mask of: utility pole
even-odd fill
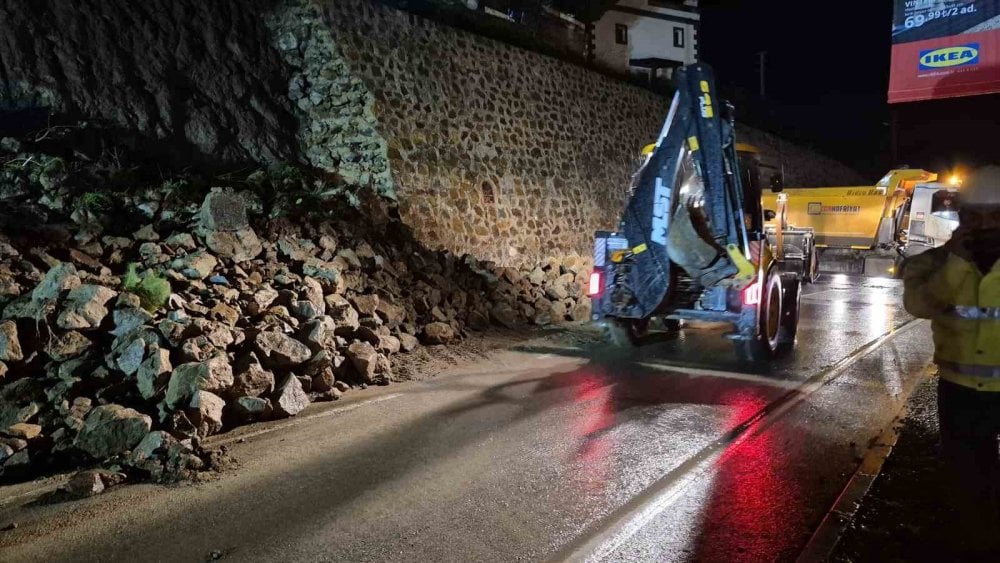
[[[757,53],[758,59],[759,72],[760,84],[759,92],[762,99],[766,97],[765,79],[766,57],[767,51],[761,51]]]

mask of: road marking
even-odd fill
[[[674,365],[640,362],[636,364],[644,367],[661,371],[682,373],[698,377],[714,377],[747,381],[773,387],[789,389],[797,388],[801,385],[800,381],[781,380],[759,375],[744,373]]]
[[[714,461],[730,447],[734,447],[763,430],[788,413],[820,389],[834,380],[849,367],[890,340],[926,321],[913,319],[873,340],[832,365],[812,375],[796,388],[789,391],[704,448],[604,519],[596,528],[565,548],[553,558],[558,561],[601,561],[606,559],[627,541],[677,500],[688,486],[695,482],[711,468]]]
[[[301,417],[297,417],[269,427],[238,435],[224,435],[215,440],[210,439],[206,441],[206,446],[211,447],[225,445],[244,439],[256,437],[276,431],[284,429],[313,420],[339,415],[364,407],[391,400],[403,396],[403,392],[391,394],[356,403]]]

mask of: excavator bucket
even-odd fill
[[[652,315],[667,301],[676,278],[683,273],[703,287],[710,287],[736,275],[739,271],[726,249],[730,244],[745,249],[746,228],[743,218],[742,192],[737,166],[732,123],[722,119],[723,107],[715,92],[713,72],[709,66],[700,64],[678,69],[675,74],[676,92],[666,121],[652,153],[634,179],[631,196],[622,219],[619,235],[628,242],[628,259],[618,270],[617,284],[609,313],[621,318],[644,318]]]

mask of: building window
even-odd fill
[[[685,48],[685,29],[682,27],[673,27],[673,41],[674,47],[681,48]]]
[[[623,24],[615,24],[615,39],[617,44],[624,45],[628,45],[628,26]]]

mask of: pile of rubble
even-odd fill
[[[393,359],[422,345],[444,345],[492,325],[513,328],[525,323],[540,325],[588,318],[589,302],[581,296],[586,272],[583,260],[554,261],[528,270],[506,268],[424,248],[413,240],[387,203],[375,197],[355,211],[321,219],[274,219],[252,226],[245,203],[252,198],[227,189],[213,189],[198,207],[146,224],[128,236],[109,236],[94,228],[71,229],[66,237],[47,240],[0,235],[0,462],[5,478],[17,478],[56,468],[100,464],[111,470],[85,473],[74,480],[85,491],[97,491],[127,473],[155,479],[173,479],[211,463],[200,447],[201,439],[241,424],[297,415],[313,401],[335,400],[352,387],[391,383]]]

